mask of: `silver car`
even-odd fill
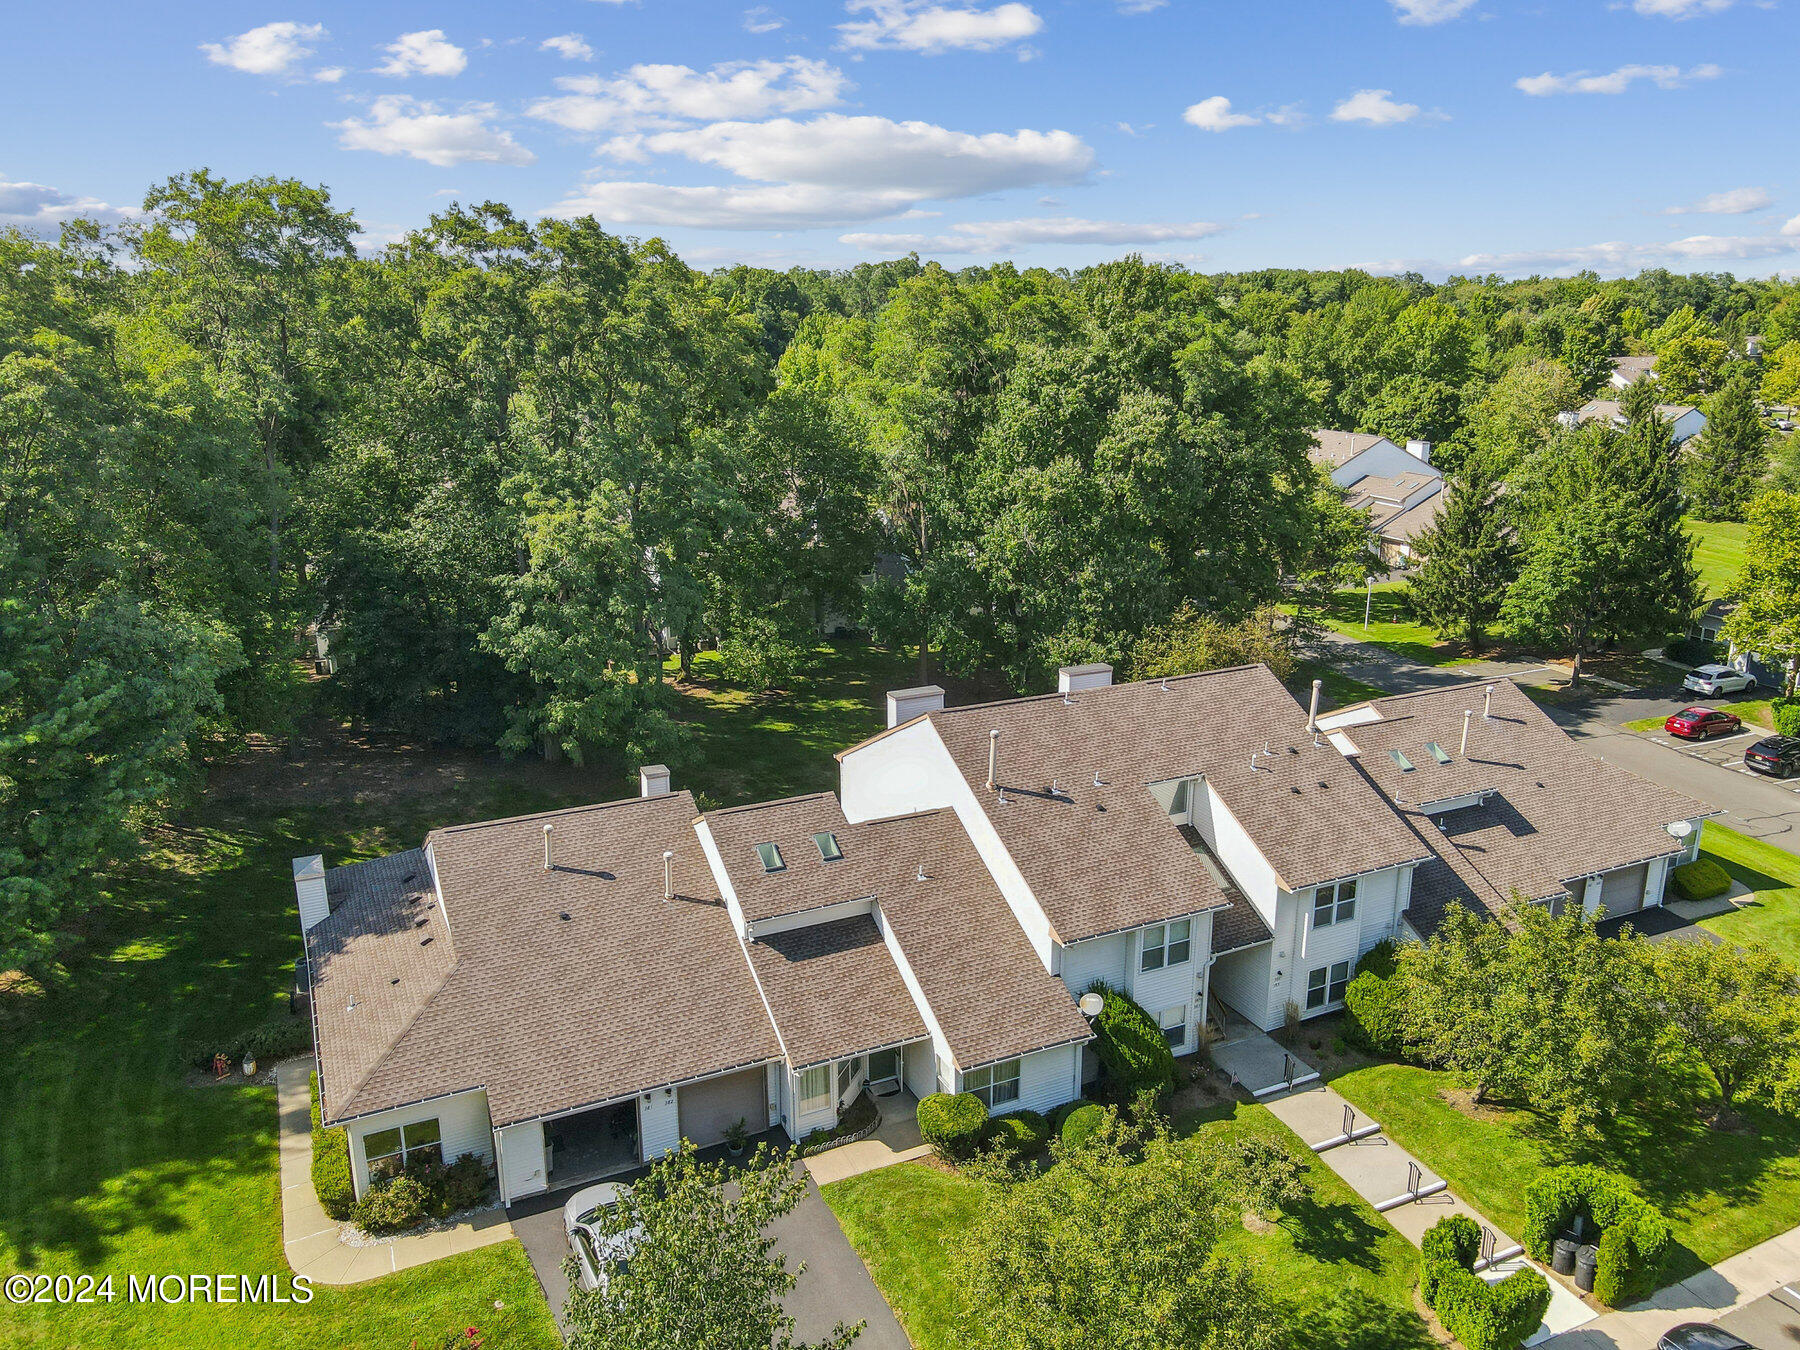
[[[613,1267],[625,1268],[643,1238],[642,1227],[634,1227],[622,1233],[608,1234],[595,1222],[604,1211],[612,1209],[629,1191],[629,1187],[611,1183],[601,1183],[578,1190],[564,1206],[563,1215],[568,1244],[577,1261],[580,1286],[590,1290],[604,1287]]]
[[[1757,686],[1757,680],[1751,675],[1723,665],[1709,664],[1697,668],[1689,673],[1683,681],[1683,689],[1711,696],[1744,691],[1753,691]]]

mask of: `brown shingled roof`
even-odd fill
[[[879,861],[851,842],[852,833],[835,794],[820,793],[777,801],[708,812],[703,819],[714,840],[739,903],[749,924],[873,895]],[[785,865],[779,872],[767,872],[755,850],[760,842],[778,845]],[[843,857],[826,862],[812,836],[829,832],[837,837]]]
[[[1328,469],[1338,468],[1387,438],[1378,435],[1322,429],[1312,431],[1314,447],[1309,453],[1312,462]]]
[[[760,938],[748,946],[758,981],[772,1010],[790,1064],[797,1069],[925,1038],[929,1033],[872,917],[863,915],[821,924],[814,924]]]
[[[691,794],[679,793],[435,831],[428,837],[446,904],[457,963],[393,1042],[388,1019],[344,1022],[332,1034],[381,1046],[379,1060],[349,1097],[339,1095],[329,1109],[333,1121],[471,1087],[485,1087],[495,1126],[626,1096],[649,1088],[780,1058],[778,1041],[691,827],[696,811]],[[322,962],[315,979],[367,978],[354,968],[395,941],[414,942],[409,932],[380,934]],[[542,825],[554,825],[554,871],[542,869]],[[664,900],[662,852],[673,849],[674,900]]]

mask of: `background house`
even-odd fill
[[[1652,355],[1620,356],[1610,358],[1609,386],[1620,391],[1628,388],[1640,379],[1656,377],[1656,357]]]
[[[1424,440],[1409,440],[1404,449],[1383,436],[1320,429],[1313,432],[1314,445],[1309,458],[1327,472],[1333,483],[1346,490],[1349,503],[1367,513],[1382,556],[1392,566],[1404,565],[1410,558],[1412,542],[1435,522],[1443,507],[1444,474],[1431,463],[1432,445]]]
[[[1707,421],[1705,415],[1698,409],[1689,405],[1657,405],[1657,414],[1669,425],[1671,442],[1678,447],[1704,431]],[[1600,421],[1622,430],[1628,423],[1621,403],[1613,400],[1591,400],[1573,415],[1577,424]]]

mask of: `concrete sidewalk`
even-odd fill
[[[1321,1151],[1320,1158],[1364,1199],[1377,1206],[1409,1194],[1412,1169],[1416,1166],[1420,1191],[1430,1189],[1443,1181],[1405,1150],[1380,1133]],[[1265,1101],[1266,1107],[1309,1147],[1344,1135],[1347,1110],[1353,1110],[1343,1097],[1319,1082]],[[1444,1217],[1459,1213],[1496,1232],[1495,1251],[1502,1252],[1519,1245],[1445,1188],[1386,1210],[1383,1217],[1416,1247],[1426,1231]],[[1594,1319],[1597,1314],[1555,1277],[1545,1273],[1551,1290],[1551,1303],[1540,1328],[1525,1344],[1537,1346]],[[1483,1277],[1497,1280],[1529,1263],[1521,1256],[1498,1264]],[[1376,1123],[1357,1112],[1352,1123],[1354,1132]]]
[[[279,1121],[279,1152],[284,1252],[291,1269],[316,1284],[336,1285],[357,1283],[434,1260],[511,1239],[515,1235],[503,1209],[484,1210],[450,1227],[352,1246],[341,1241],[345,1224],[326,1215],[311,1182],[310,1057],[284,1061],[276,1069]]]
[[[916,1118],[916,1103],[909,1093],[902,1093],[877,1105],[883,1115],[880,1125],[869,1138],[822,1152],[806,1159],[804,1165],[818,1186],[928,1155],[933,1149],[922,1141]]]

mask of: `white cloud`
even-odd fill
[[[1233,113],[1230,98],[1216,95],[1190,105],[1183,114],[1184,120],[1197,128],[1212,132],[1223,132],[1234,128],[1257,125],[1263,121],[1262,117],[1253,114]]]
[[[1342,122],[1359,122],[1378,126],[1393,125],[1413,120],[1422,111],[1418,105],[1398,102],[1392,96],[1392,91],[1383,89],[1362,89],[1340,102],[1330,114],[1332,120]]]
[[[547,38],[539,44],[539,50],[552,51],[569,60],[591,60],[594,55],[594,50],[581,34],[572,32]]]
[[[856,192],[809,184],[758,186],[689,187],[634,181],[598,181],[574,192],[546,214],[563,217],[592,216],[606,223],[700,228],[753,230],[799,228],[881,218],[902,209],[916,198],[904,192]]]
[[[335,84],[341,80],[347,72],[344,67],[329,67],[319,69],[313,73],[312,78],[318,82]]]
[[[1783,224],[1780,234],[1785,237],[1791,237],[1800,236],[1800,215],[1796,215]]]
[[[1152,12],[1165,6],[1169,0],[1116,0],[1116,7],[1119,13],[1127,15],[1137,15]]]
[[[464,50],[447,40],[443,30],[433,29],[403,34],[393,43],[383,49],[389,53],[389,60],[375,70],[379,74],[402,78],[417,74],[442,77],[455,76],[465,70],[467,59]]]
[[[1655,243],[1610,242],[1559,249],[1470,254],[1457,263],[1459,270],[1483,271],[1572,273],[1586,268],[1620,275],[1658,266],[1680,266],[1699,262],[1754,261],[1795,252],[1800,246],[1778,235],[1742,236],[1697,235],[1677,240]]]
[[[762,34],[778,30],[785,25],[785,19],[776,13],[767,5],[757,5],[745,10],[743,17],[743,26],[746,31],[755,34]]]
[[[1455,19],[1473,7],[1477,0],[1389,0],[1402,24],[1432,25]]]
[[[1548,72],[1518,79],[1514,86],[1528,95],[1541,97],[1559,94],[1622,94],[1638,81],[1649,81],[1663,89],[1675,89],[1694,81],[1715,79],[1724,73],[1721,67],[1710,63],[1695,66],[1684,71],[1677,65],[1628,64],[1610,72],[1597,74],[1581,70],[1560,75]]]
[[[468,104],[456,113],[441,113],[435,104],[400,95],[384,95],[373,100],[367,118],[352,118],[329,124],[339,131],[342,148],[372,151],[387,155],[404,154],[442,168],[472,162],[521,166],[534,163],[537,156],[514,140],[510,133],[491,124],[497,111],[490,104]]]
[[[1667,208],[1662,213],[1669,215],[1698,214],[1717,214],[1728,215],[1745,214],[1767,208],[1774,202],[1767,190],[1759,187],[1744,187],[1707,195],[1692,204]]]
[[[796,56],[784,61],[767,60],[721,63],[702,73],[684,65],[638,64],[613,77],[569,76],[555,80],[563,94],[538,100],[529,107],[530,115],[574,131],[587,132],[621,129],[673,127],[691,122],[757,117],[837,106],[850,83],[840,70],[824,61]]]
[[[227,66],[242,72],[263,75],[285,75],[296,64],[313,54],[314,48],[308,44],[322,40],[329,35],[324,25],[280,21],[265,24],[228,39],[223,43],[202,43],[200,48],[213,63]]]
[[[920,121],[897,122],[883,117],[827,114],[804,122],[786,118],[757,123],[737,121],[625,139],[644,152],[678,155],[754,180],[878,192],[897,191],[916,199],[972,196],[1016,187],[1081,182],[1093,167],[1094,152],[1079,136],[1063,131],[971,134]]]
[[[989,8],[938,5],[925,0],[847,0],[846,9],[849,13],[869,12],[873,18],[839,25],[842,46],[854,49],[901,49],[933,55],[952,50],[991,51],[1035,35],[1043,27],[1041,17],[1028,5],[1011,1]]]
[[[115,207],[97,198],[76,196],[51,186],[28,181],[10,181],[0,178],[0,227],[14,227],[38,233],[52,233],[64,222],[79,218],[112,223],[136,213],[134,209]]]
[[[922,252],[997,255],[1038,244],[1137,244],[1202,238],[1219,232],[1226,227],[1213,222],[1131,223],[1064,217],[1045,217],[1010,220],[957,223],[941,234],[873,233],[855,232],[840,236],[840,242],[861,249],[885,253]]]
[[[1733,0],[1634,0],[1633,9],[1640,15],[1678,19],[1689,19],[1705,14],[1717,13],[1731,7]]]

